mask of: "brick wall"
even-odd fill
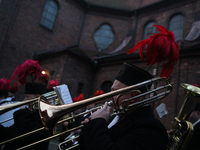
[[[35,2],[30,0],[26,1],[21,0],[14,22],[5,46],[3,49],[3,53],[1,53],[2,58],[0,68],[0,76],[10,78],[14,70],[13,69],[22,63],[27,59],[32,59],[34,53],[39,52],[48,51],[60,48],[69,46],[70,45],[77,44],[79,36],[79,33],[83,15],[83,11],[76,6],[72,3],[65,2],[61,1],[58,1],[59,8],[58,13],[53,30],[54,31],[50,31],[43,27],[39,25],[46,1],[46,0]],[[7,7],[3,5],[5,1],[2,1],[1,7]],[[7,24],[2,24],[0,25],[4,26]],[[3,17],[7,17],[6,15]],[[4,27],[0,27],[2,29]]]
[[[111,15],[107,16],[103,14],[103,15],[98,13],[90,12],[92,13],[87,13],[86,16],[84,23],[83,31],[82,34],[80,44],[81,47],[86,47],[98,51],[98,49],[96,46],[96,44],[93,37],[95,32],[101,25],[105,23],[109,24],[112,28],[115,36],[114,41],[107,49],[101,51],[104,51],[109,52],[115,50],[122,42],[126,37],[130,29],[129,27],[130,19],[131,18],[125,17],[121,17],[119,18],[113,15],[113,16]]]

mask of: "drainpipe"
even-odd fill
[[[135,19],[136,17],[135,23],[135,27],[133,33],[133,46],[135,46],[135,41],[137,33],[138,19],[138,15],[137,11],[140,7],[142,2],[142,0],[140,2],[140,3],[135,11]]]
[[[82,22],[80,29],[80,33],[78,39],[78,45],[80,45],[80,41],[83,29],[83,28],[85,21],[86,14],[90,6],[91,5],[87,4],[87,8],[86,8]]]

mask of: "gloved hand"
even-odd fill
[[[91,120],[95,119],[96,118],[104,118],[106,121],[107,123],[109,119],[111,114],[112,108],[113,107],[109,107],[108,109],[108,104],[106,101],[102,109],[99,109],[93,113],[92,114],[90,117],[91,118],[87,118],[83,121],[80,123],[83,125],[87,123]]]

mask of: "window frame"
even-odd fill
[[[95,31],[93,35],[93,38],[95,42],[96,46],[97,47],[99,51],[107,49],[114,41],[115,39],[115,35],[113,29],[111,25],[107,23],[104,23],[100,25]],[[107,32],[105,36],[105,32],[102,31],[105,31],[106,29]],[[104,42],[106,41],[106,44],[105,44],[101,41],[105,41]]]
[[[40,25],[45,28],[51,31],[53,31],[54,25],[55,27],[55,23],[57,16],[59,7],[57,1],[53,0],[47,0],[40,20]],[[49,11],[49,10],[53,11],[53,13]],[[48,22],[50,23],[47,23]]]
[[[142,39],[147,39],[148,37],[149,36],[156,32],[156,27],[152,25],[156,24],[157,23],[153,20],[150,20],[152,21],[149,21],[145,24],[144,28],[143,35]],[[146,33],[147,31],[146,32],[147,28],[153,28],[153,31],[152,32],[148,34]]]
[[[171,17],[170,18],[168,24],[168,30],[174,32],[175,37],[176,41],[183,40],[183,33],[184,19],[184,15],[182,13],[179,13],[175,14]],[[179,24],[181,25],[179,26],[175,26],[175,28],[172,28],[171,25],[171,21],[178,22],[171,19],[173,19],[178,16],[181,16],[182,20],[180,20]],[[179,38],[177,38],[177,32],[178,33],[181,35],[178,35]]]

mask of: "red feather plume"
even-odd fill
[[[179,58],[180,53],[179,52],[179,47],[177,43],[176,42],[175,37],[173,32],[169,31],[164,27],[160,25],[152,25],[155,26],[160,33],[155,33],[148,38],[141,41],[136,44],[135,47],[134,47],[129,50],[128,50],[127,54],[133,53],[135,51],[140,48],[140,57],[143,62],[144,60],[144,56],[143,51],[147,46],[146,56],[147,62],[147,66],[157,63],[165,62],[162,66],[161,65],[162,69],[160,76],[168,78],[171,74],[173,70],[173,66],[175,65]]]
[[[35,77],[35,81],[38,77],[39,80],[41,76],[41,71],[42,71],[41,67],[38,62],[37,60],[31,60],[29,59],[27,60],[22,64],[16,68],[12,76],[11,77],[14,81],[15,79],[15,78],[18,74],[18,80],[24,87],[24,83],[25,84],[27,80],[27,76],[30,76],[28,75],[32,76],[34,73]]]
[[[49,81],[48,88],[52,90],[54,89],[52,88],[59,85],[58,79],[53,80]]]
[[[100,95],[105,93],[101,90],[99,90],[95,92],[94,96],[97,96]]]
[[[73,102],[78,102],[79,101],[84,100],[84,94],[82,92],[80,95],[73,98]]]
[[[73,102],[77,102],[78,96],[77,96],[73,98]]]
[[[0,80],[0,91],[9,90],[10,90],[10,83],[11,81],[7,79],[5,77],[1,79]]]
[[[77,101],[85,100],[84,99],[84,94],[82,93],[78,96]]]
[[[11,88],[10,91],[13,92],[17,92],[18,90],[17,82],[15,82]]]

